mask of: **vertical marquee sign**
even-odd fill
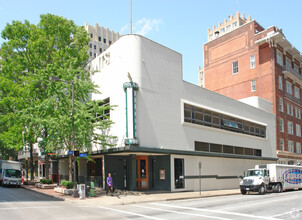
[[[123,86],[125,93],[126,114],[126,134],[125,145],[138,145],[139,143],[138,138],[137,140],[136,121],[136,92],[139,88],[137,83],[133,82],[127,82],[123,84]]]

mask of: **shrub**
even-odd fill
[[[46,179],[46,184],[52,184],[53,183],[51,179]]]
[[[51,179],[41,179],[40,182],[42,184],[52,184],[53,183]]]
[[[73,182],[71,181],[62,181],[62,186],[66,187],[68,189],[72,189],[73,187]]]

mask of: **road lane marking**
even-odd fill
[[[289,215],[287,214],[294,215],[292,214],[296,215],[300,215],[299,214],[300,211],[301,213],[302,209],[293,209],[293,210],[283,213],[272,216],[275,217],[279,217],[285,215]]]
[[[271,217],[259,216],[247,214],[242,213],[238,213],[225,211],[215,210],[199,208],[188,207],[180,206],[170,205],[166,204],[154,203],[149,203],[152,204],[162,206],[170,207],[175,208],[181,209],[185,209],[197,211],[202,211],[216,213],[224,214],[233,215],[244,217],[254,218],[260,219],[277,220],[276,218]]]
[[[131,205],[133,206],[142,208],[155,210],[160,211],[169,212],[179,214],[186,215],[190,215],[194,216],[203,217],[217,219],[223,220],[227,220],[230,218],[224,218],[213,216],[199,214],[189,213],[176,211],[164,209],[148,207],[137,205]]]
[[[111,211],[125,213],[125,214],[134,215],[145,218],[153,219],[158,220],[163,220],[160,218],[152,217],[150,216],[136,213],[125,211],[117,209],[109,208],[110,207],[96,206],[102,209],[106,209]]]

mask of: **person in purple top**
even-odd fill
[[[111,193],[111,196],[113,196],[113,181],[111,175],[111,173],[108,173],[108,176],[106,181],[107,185],[106,195],[108,195],[109,189]]]

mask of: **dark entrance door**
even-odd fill
[[[148,156],[138,156],[136,157],[137,163],[137,186],[138,190],[148,190],[149,188],[149,183],[148,185],[149,180],[148,165]]]

